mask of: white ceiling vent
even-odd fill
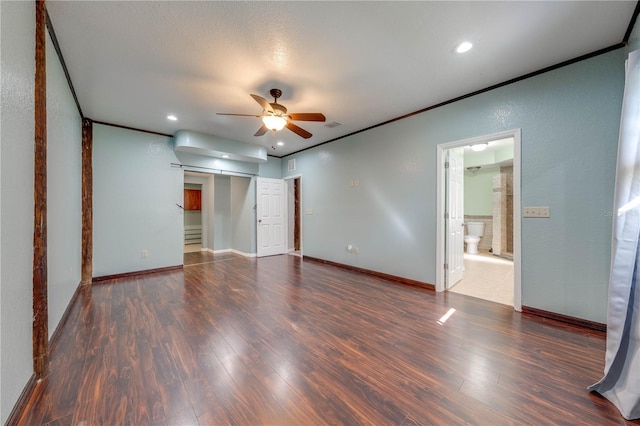
[[[339,126],[343,124],[343,123],[335,121],[331,121],[333,122],[326,123],[324,126],[328,128],[334,128]]]
[[[296,169],[296,161],[295,159],[291,159],[289,160],[288,161],[288,171],[295,171]]]

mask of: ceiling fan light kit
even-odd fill
[[[279,131],[283,129],[287,123],[286,119],[281,116],[273,115],[266,115],[262,117],[263,124],[270,130],[275,131]]]
[[[327,120],[322,113],[287,113],[287,109],[276,101],[283,94],[280,89],[275,88],[270,90],[270,94],[274,98],[274,102],[270,103],[264,98],[258,95],[253,94],[249,95],[264,109],[262,115],[221,113],[216,115],[251,116],[261,118],[263,124],[253,136],[263,136],[268,130],[279,131],[285,127],[298,135],[306,139],[310,138],[312,134],[293,123],[292,121],[312,121],[323,122]]]

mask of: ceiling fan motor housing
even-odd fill
[[[263,108],[263,116],[248,114],[216,113],[219,115],[250,116],[261,118],[264,123],[253,136],[262,136],[270,129],[274,131],[278,131],[286,127],[289,130],[301,137],[307,139],[313,136],[311,133],[293,123],[292,121],[311,121],[324,122],[326,119],[322,113],[297,113],[287,114],[287,108],[277,102],[277,100],[282,94],[281,89],[273,88],[269,92],[274,98],[274,102],[270,103],[261,96],[253,94],[249,95]]]
[[[274,115],[278,116],[282,116],[286,114],[287,113],[287,109],[282,105],[275,102],[270,104],[274,112]]]

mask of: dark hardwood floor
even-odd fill
[[[503,425],[518,424],[615,425],[628,423],[609,402],[585,388],[601,378],[604,360],[605,334],[517,313],[508,307],[465,296],[407,286],[286,255],[251,260],[234,254],[219,255],[195,253],[185,255],[184,270],[106,281],[81,293],[51,351],[51,374],[37,386],[19,423],[27,425],[259,425],[382,424]],[[443,325],[437,322],[451,307],[456,310]]]

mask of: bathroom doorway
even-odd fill
[[[450,291],[512,306],[521,311],[520,265],[520,131],[516,130],[507,132],[443,144],[437,147],[438,167],[438,222],[437,226],[438,242],[437,260],[439,273],[436,282],[436,291]],[[462,191],[451,191],[449,164],[450,153],[464,151],[464,174]],[[453,236],[450,205],[463,204],[464,218],[464,249],[458,247]],[[461,276],[449,273],[450,265],[455,264],[458,257],[463,257],[463,271]],[[455,201],[450,198],[455,197],[456,192],[462,192]]]

